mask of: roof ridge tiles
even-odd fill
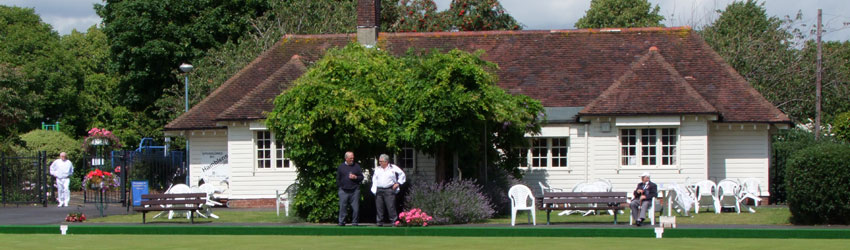
[[[453,32],[449,31],[429,32],[379,32],[379,37],[417,37],[462,36],[497,35],[535,34],[565,33],[585,34],[594,34],[598,33],[603,34],[631,33],[648,32],[681,31],[690,31],[692,27],[686,26],[679,26],[675,27],[651,27],[629,28],[612,28],[590,29],[561,29],[539,30],[501,30],[479,31],[461,31]],[[328,38],[353,37],[357,35],[353,33],[336,33],[334,34],[287,34],[283,38]]]

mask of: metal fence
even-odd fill
[[[90,157],[86,157],[87,171],[98,169],[105,171],[114,172],[119,178],[120,187],[106,192],[102,195],[105,203],[121,203],[125,205],[129,202],[130,192],[129,180],[147,180],[149,183],[149,188],[155,192],[163,192],[175,183],[183,183],[187,172],[187,168],[183,151],[170,151],[166,154],[134,151],[112,151],[110,159],[102,159]],[[97,196],[99,191],[84,189],[84,202],[89,203],[99,202]]]
[[[43,151],[31,156],[22,156],[0,155],[0,202],[5,206],[8,204],[40,204],[46,207],[48,200],[55,199],[55,192],[50,192],[53,182],[49,177],[46,153]]]

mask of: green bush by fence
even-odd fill
[[[772,144],[771,165],[769,171],[769,181],[770,203],[786,203],[786,198],[785,177],[787,161],[792,154],[803,148],[816,144],[813,133],[799,129],[792,129],[790,130],[782,130],[774,136]]]
[[[791,155],[787,162],[786,179],[787,200],[792,217],[791,222],[795,224],[850,224],[850,146],[833,142],[825,141],[802,149]]]
[[[850,143],[850,112],[845,112],[838,115],[833,121],[833,131],[832,131],[837,139]]]

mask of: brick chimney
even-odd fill
[[[380,25],[380,13],[381,9],[380,4],[381,0],[358,0],[357,11],[357,39],[360,44],[367,47],[373,47],[377,45],[378,28]]]

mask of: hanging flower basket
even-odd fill
[[[118,179],[113,173],[104,171],[98,169],[89,172],[85,177],[83,181],[83,186],[89,189],[94,190],[99,190],[103,192],[119,187]]]
[[[111,131],[94,127],[88,131],[88,136],[84,139],[82,147],[89,152],[95,152],[102,149],[107,152],[114,148],[121,147],[120,141]]]

